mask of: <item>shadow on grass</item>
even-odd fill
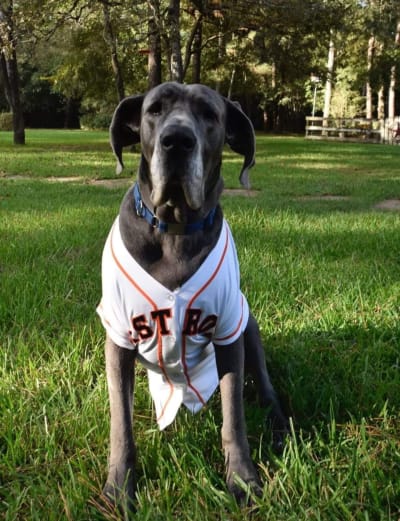
[[[378,328],[371,324],[367,327],[347,324],[337,330],[300,332],[295,330],[284,336],[272,336],[266,340],[267,349],[270,353],[268,362],[271,378],[280,394],[286,411],[294,420],[296,426],[308,431],[321,422],[326,423],[333,416],[338,423],[348,421],[352,418],[359,422],[361,418],[377,417],[387,405],[389,411],[398,411],[400,407],[399,382],[399,363],[398,340],[400,336],[400,328]]]

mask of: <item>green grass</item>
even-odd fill
[[[27,145],[21,148],[12,146],[12,133],[0,132],[0,151],[1,157],[0,174],[31,176],[32,178],[39,177],[84,177],[88,179],[111,177],[115,170],[115,162],[112,155],[107,133],[94,131],[34,130],[26,130],[26,137]]]
[[[302,139],[258,136],[257,166],[252,171],[252,187],[260,191],[256,197],[223,197],[223,207],[235,235],[241,264],[243,288],[260,323],[272,379],[293,422],[294,435],[280,458],[269,451],[269,437],[249,389],[248,430],[253,456],[264,482],[264,492],[253,509],[240,510],[227,493],[223,481],[223,459],[220,449],[220,414],[217,394],[206,409],[194,417],[182,411],[173,426],[161,434],[157,430],[144,372],[140,369],[135,397],[135,426],[139,450],[138,520],[147,520],[353,520],[398,520],[400,516],[400,325],[400,214],[380,211],[373,207],[384,199],[400,199],[400,147],[313,142]],[[10,134],[0,133],[0,518],[6,520],[116,520],[116,515],[105,510],[99,497],[106,475],[109,418],[103,355],[103,332],[94,311],[100,296],[100,263],[103,244],[125,189],[110,189],[85,182],[94,179],[113,178],[114,163],[105,132],[28,131],[26,148],[13,147]],[[223,169],[227,187],[237,187],[240,158],[227,150]],[[139,155],[126,153],[127,178],[136,167]],[[50,183],[43,178],[81,176],[76,183]],[[346,198],[319,198],[329,194]]]

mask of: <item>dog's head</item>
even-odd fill
[[[239,105],[230,101],[206,86],[200,85],[183,85],[171,82],[163,84],[149,91],[146,95],[132,96],[125,99],[119,104],[114,114],[110,128],[111,144],[118,161],[117,174],[123,169],[122,152],[123,147],[141,142],[142,156],[139,179],[149,184],[151,202],[154,207],[187,205],[189,209],[196,211],[203,206],[208,194],[217,184],[220,178],[221,158],[224,144],[228,143],[232,150],[244,156],[244,161],[240,176],[241,183],[245,186],[249,187],[248,170],[254,165],[255,147],[254,129],[249,119],[242,111]]]

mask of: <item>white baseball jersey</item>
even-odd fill
[[[124,245],[119,231],[119,218],[117,218],[109,235],[103,252],[102,267],[102,298],[97,311],[108,334],[118,346],[137,351],[137,359],[148,369],[149,387],[155,406],[159,426],[161,430],[173,421],[182,402],[192,413],[200,410],[214,392],[219,382],[212,342],[221,345],[228,345],[237,339],[246,327],[249,315],[248,304],[240,289],[240,275],[236,250],[228,224],[224,220],[219,238],[216,245],[195,273],[178,289],[170,291],[151,276],[134,260]]]

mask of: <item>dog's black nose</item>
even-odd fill
[[[186,153],[191,152],[194,148],[196,144],[196,138],[193,132],[189,127],[178,125],[170,125],[165,128],[161,135],[160,139],[162,147],[166,152],[181,152]]]

